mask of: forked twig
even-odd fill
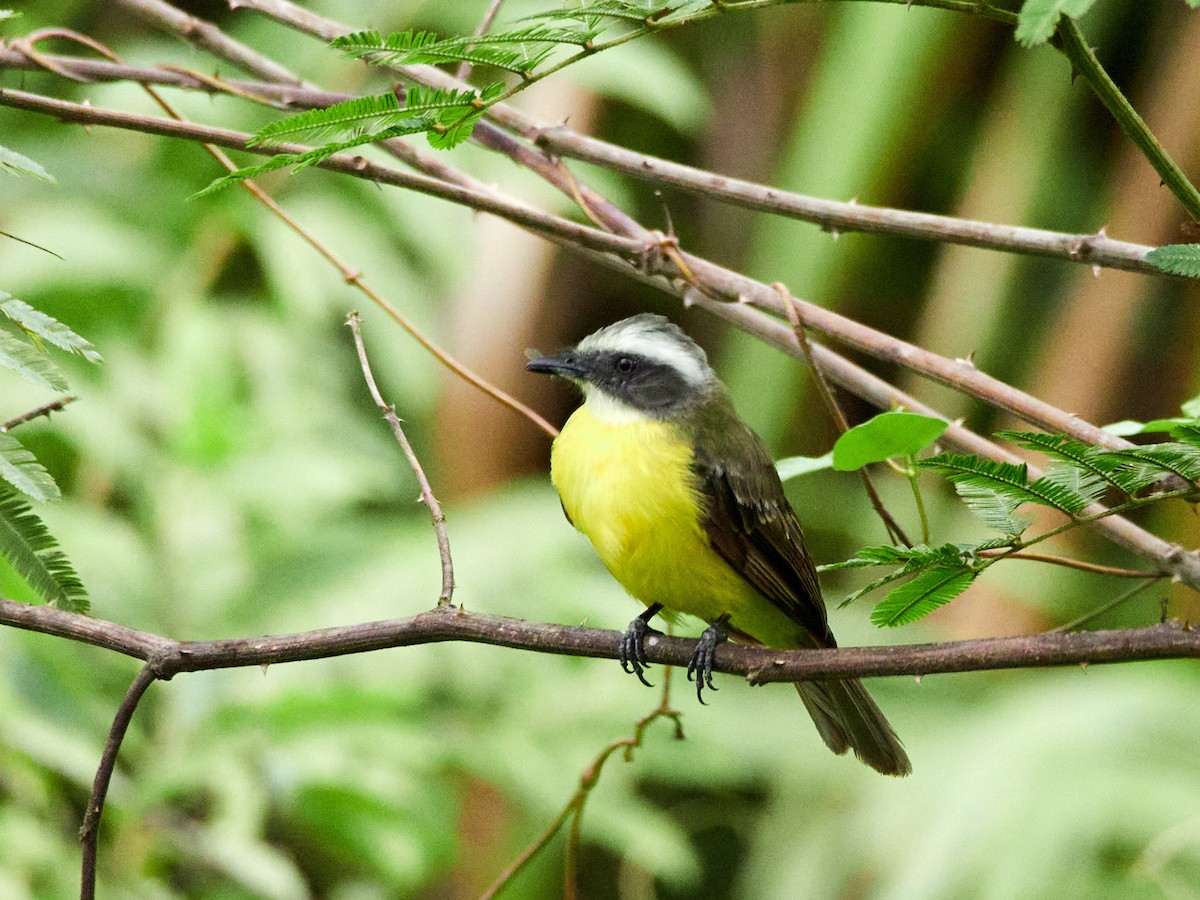
[[[426,504],[431,514],[437,538],[442,570],[442,587],[437,606],[451,606],[455,584],[454,572],[445,517],[421,464],[405,434],[395,406],[384,401],[373,375],[362,337],[359,312],[351,312],[347,319],[347,324],[351,330],[364,378],[373,399],[382,412],[418,480],[421,500]]]

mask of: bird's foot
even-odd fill
[[[654,686],[643,676],[644,670],[649,667],[645,652],[645,634],[661,634],[656,630],[650,627],[648,621],[663,608],[657,604],[651,606],[641,615],[631,621],[623,634],[618,647],[619,660],[624,672],[635,674],[646,687]]]
[[[702,696],[703,689],[706,687],[714,691],[719,690],[711,681],[716,648],[729,639],[725,627],[730,617],[724,614],[714,621],[702,634],[687,670],[688,681],[695,680],[697,697],[701,705],[707,705]]]

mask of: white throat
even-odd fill
[[[584,384],[583,388],[585,403],[589,411],[597,420],[606,424],[617,425],[624,425],[647,421],[650,417],[645,413],[619,400],[589,384]]]

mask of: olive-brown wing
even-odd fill
[[[762,460],[720,460],[697,450],[693,465],[705,509],[702,524],[715,551],[764,597],[805,630],[819,646],[836,646],[829,628],[816,572],[804,543],[802,529],[773,466],[764,449]]]

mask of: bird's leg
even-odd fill
[[[648,621],[663,609],[663,605],[655,603],[651,605],[640,615],[630,622],[619,643],[619,658],[623,671],[636,674],[640,681],[648,687],[653,687],[644,677],[643,672],[649,665],[646,659],[644,642],[647,632],[657,634],[656,630],[649,627]]]
[[[706,687],[714,691],[719,689],[712,684],[712,673],[716,648],[729,639],[725,627],[731,617],[727,614],[718,617],[702,634],[687,670],[688,681],[692,680],[694,674],[698,699],[701,704],[706,705],[702,697],[702,690]]]

